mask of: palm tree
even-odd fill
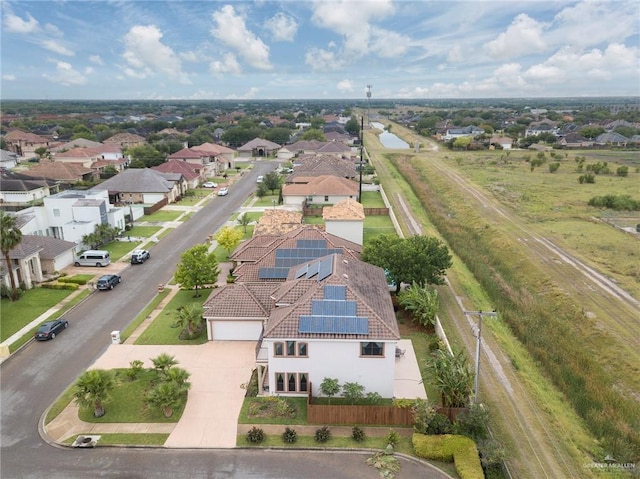
[[[167,353],[161,353],[158,357],[152,358],[152,362],[156,371],[160,377],[165,377],[168,370],[179,363],[174,356],[172,356]]]
[[[245,234],[246,234],[247,230],[247,226],[251,223],[251,218],[247,213],[243,213],[245,214],[240,215],[237,219],[238,224],[242,226]]]
[[[202,316],[203,310],[202,306],[193,302],[192,304],[188,304],[182,307],[178,311],[178,319],[176,324],[180,327],[186,329],[188,338],[191,338],[196,331],[199,325],[203,320]]]
[[[17,247],[22,242],[22,233],[17,226],[15,217],[8,214],[3,211],[0,211],[0,249],[4,257],[8,275],[9,273],[11,288],[11,300],[14,301],[18,299],[18,291],[16,283],[16,279],[14,275],[11,261],[9,255],[10,251]]]
[[[191,384],[188,380],[190,376],[190,373],[184,369],[175,367],[169,369],[165,374],[164,382],[171,382],[175,383],[182,392],[186,392],[191,388]]]
[[[147,393],[147,402],[151,405],[162,409],[164,416],[168,418],[172,416],[174,408],[180,405],[183,399],[183,392],[177,384],[173,382],[162,382]]]
[[[78,405],[82,407],[94,407],[94,417],[102,417],[105,413],[104,403],[111,399],[110,393],[116,385],[113,375],[109,371],[100,369],[86,371],[76,380],[74,396]]]

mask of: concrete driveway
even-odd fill
[[[143,361],[146,367],[153,367],[151,360],[163,352],[173,355],[178,362],[178,366],[190,372],[191,388],[189,392],[187,405],[181,418],[166,442],[165,447],[188,448],[231,448],[236,446],[237,420],[246,391],[240,385],[249,381],[255,362],[255,353],[256,341],[217,341],[195,346],[159,345],[148,346],[122,344],[109,346],[108,350],[88,369],[128,368],[130,362],[137,359]]]

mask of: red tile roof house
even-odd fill
[[[15,129],[3,136],[8,150],[14,152],[24,158],[36,157],[35,150],[41,147],[47,148],[53,143],[48,139],[35,134],[17,129]]]
[[[256,138],[241,146],[237,150],[240,158],[263,157],[274,156],[281,147],[282,146],[270,141],[260,138]]]
[[[168,156],[167,160],[174,160],[187,162],[197,166],[202,169],[201,173],[207,178],[215,176],[219,173],[219,165],[213,153],[212,152],[196,150],[192,148],[185,148]]]
[[[261,395],[305,396],[313,383],[313,395],[320,395],[319,386],[325,377],[337,378],[340,383],[356,382],[365,387],[365,392],[374,392],[385,398],[394,397],[395,349],[400,336],[384,273],[380,268],[340,254],[331,254],[291,268],[284,283],[238,283],[214,290],[204,306],[210,340],[259,340],[256,362]]]
[[[189,188],[193,189],[198,187],[201,183],[206,181],[206,176],[202,167],[196,164],[185,161],[173,159],[159,165],[151,167],[151,169],[164,173],[179,173],[183,175],[188,184]]]
[[[30,177],[57,181],[62,186],[71,186],[80,181],[91,181],[97,178],[96,172],[90,168],[86,167],[79,163],[73,162],[56,162],[49,160],[41,160],[39,164],[27,170],[21,171],[22,174]]]
[[[144,145],[146,141],[144,137],[137,135],[129,133],[119,133],[103,141],[104,144],[115,144],[120,146],[121,150],[125,150],[131,147],[135,146],[139,146]]]
[[[236,153],[235,150],[229,148],[221,145],[210,143],[203,143],[203,144],[191,147],[193,150],[210,152],[218,164],[217,166],[218,170],[217,175],[227,169],[231,169],[235,168],[235,157]]]
[[[311,177],[327,175],[345,178],[354,179],[358,176],[356,170],[356,166],[353,160],[337,158],[333,156],[319,155],[301,156],[297,161],[293,172],[285,180],[286,184],[293,183],[307,183]]]
[[[283,186],[282,191],[283,200],[285,205],[293,205],[302,207],[304,203],[317,205],[318,204],[334,204],[344,199],[351,198],[357,198],[359,190],[359,185],[354,181],[347,179],[330,175],[323,175],[321,176],[309,178],[307,183],[299,184],[287,184]],[[296,179],[301,182],[306,180],[303,178]]]
[[[108,190],[110,202],[117,205],[125,203],[142,204],[152,205],[162,201],[169,203],[175,202],[186,188],[186,181],[173,178],[171,173],[163,173],[148,168],[140,169],[130,168],[109,179],[97,185],[90,190],[101,191]]]

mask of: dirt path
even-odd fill
[[[573,297],[580,298],[586,317],[596,319],[596,326],[621,345],[630,364],[639,364],[640,338],[640,322],[637,317],[638,301],[601,274],[549,239],[538,234],[511,212],[433,156],[429,156],[430,165],[447,178],[467,197],[469,202],[478,206],[489,223],[507,232],[535,258],[557,286]],[[571,440],[545,409],[545,405],[539,404],[513,366],[511,360],[488,334],[483,336],[480,382],[481,394],[495,411],[501,441],[509,445],[513,455],[507,459],[507,465],[514,478],[576,478],[591,477],[589,470],[576,460],[575,451],[567,451]],[[465,321],[452,320],[452,327],[465,346],[470,357],[474,357],[476,342],[474,321],[467,317]],[[463,311],[472,304],[454,290],[444,301],[450,318],[465,318]],[[404,217],[401,222],[413,233],[420,231],[419,223],[414,218],[405,200],[398,194],[394,202],[399,215]],[[374,157],[385,152],[374,145],[370,152]]]

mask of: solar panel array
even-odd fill
[[[312,310],[311,314],[314,316],[331,316],[352,317],[356,317],[357,305],[355,301],[318,300],[312,300]]]
[[[319,282],[331,275],[333,271],[333,256],[329,256],[321,260],[313,262],[298,269],[295,274],[296,279],[302,278],[303,276],[307,279],[312,279],[317,273]]]
[[[361,317],[346,317],[324,316],[301,316],[299,320],[299,333],[334,334],[341,334],[364,335],[368,334],[368,319]]]
[[[342,285],[324,285],[324,298],[328,300],[346,300],[346,286]]]
[[[322,248],[326,248],[327,244],[325,239],[298,239],[296,244],[298,248],[316,248],[314,249]]]
[[[286,279],[288,275],[289,268],[272,267],[264,267],[259,269],[258,276],[259,279]]]

